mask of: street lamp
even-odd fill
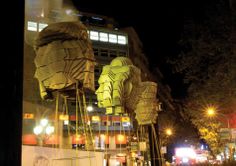
[[[166,128],[161,130],[160,129],[161,133],[159,133],[160,135],[160,139],[159,139],[161,147],[161,154],[162,162],[165,162],[167,160],[168,144],[169,140],[174,133],[173,132],[173,128],[169,127]]]
[[[33,130],[34,134],[38,136],[39,140],[40,147],[41,146],[43,145],[43,141],[45,138],[46,137],[50,135],[54,132],[54,127],[49,124],[47,119],[41,119],[39,125],[35,126]]]
[[[171,129],[169,128],[167,128],[165,132],[167,136],[171,136],[173,133]]]
[[[206,110],[207,116],[212,117],[217,117],[217,115],[221,115],[220,116],[225,118],[227,121],[227,128],[230,129],[230,127],[229,118],[224,114],[217,112],[215,107],[214,106],[210,106],[209,108],[208,106]]]
[[[230,128],[230,124],[229,117],[224,114],[217,112],[215,107],[213,106],[209,107],[207,107],[206,112],[209,117],[218,117],[219,118],[218,114],[219,115],[221,116],[219,117],[223,117],[227,122],[227,127],[229,134],[229,142],[231,142],[232,138],[232,134]]]
[[[87,110],[88,112],[92,112],[93,110],[93,108],[90,104],[88,107],[87,105]]]
[[[207,108],[207,115],[211,117],[215,115],[216,108],[212,106],[208,107]]]

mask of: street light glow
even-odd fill
[[[48,120],[47,119],[43,119],[40,121],[40,126],[41,124],[44,128],[48,123]]]
[[[88,106],[87,108],[87,112],[88,110],[89,112],[93,111],[93,107],[92,106]]]
[[[54,131],[54,127],[52,126],[47,126],[45,131],[47,135],[49,135],[53,133]]]
[[[215,114],[215,108],[213,107],[208,107],[207,110],[207,115],[210,116],[214,116]]]
[[[43,129],[43,127],[41,126],[36,126],[33,131],[34,133],[34,134],[38,135],[42,133]]]
[[[166,134],[169,136],[173,134],[171,129],[166,129]]]

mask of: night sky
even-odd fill
[[[187,0],[170,0],[148,1],[133,1],[135,2],[124,0],[111,1],[98,0],[100,1],[80,0],[73,0],[74,5],[76,6],[78,10],[84,11],[110,16],[117,20],[121,27],[130,26],[134,27],[143,43],[144,47],[144,51],[149,60],[150,68],[158,66],[163,74],[165,79],[163,81],[168,84],[171,88],[173,97],[179,98],[183,98],[186,94],[186,86],[183,85],[182,76],[178,74],[172,74],[170,65],[165,62],[168,57],[173,57],[177,56],[179,52],[178,41],[183,30],[184,18],[188,15],[195,17],[200,19],[202,6],[201,0],[191,0],[191,3]]]

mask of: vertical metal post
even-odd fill
[[[151,164],[153,166],[157,165],[155,163],[154,157],[155,159],[155,154],[152,149],[152,147],[154,147],[153,143],[153,139],[152,128],[151,126],[148,126],[149,141],[150,152]]]

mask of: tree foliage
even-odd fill
[[[218,0],[210,5],[203,6],[203,20],[195,20],[194,17],[190,17],[185,20],[184,31],[179,42],[180,49],[180,53],[177,58],[168,61],[174,66],[174,72],[180,73],[184,74],[184,83],[188,85],[188,95],[185,102],[185,111],[191,119],[193,124],[197,127],[201,137],[206,140],[214,153],[218,152],[221,144],[218,134],[219,126],[217,122],[211,121],[204,119],[202,110],[209,104],[217,105],[219,109],[222,113],[227,113],[232,112],[235,105],[236,97],[236,70],[234,62],[236,62],[236,56],[233,50],[235,46],[232,44],[231,37],[234,30],[229,8],[227,5],[226,1]]]

